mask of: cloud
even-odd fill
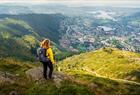
[[[99,5],[104,6],[137,6],[135,7],[140,6],[140,0],[0,0],[0,3],[32,3],[36,4],[45,3],[59,3],[71,6],[83,6],[81,5],[85,6],[83,5],[89,6],[94,6],[92,5],[96,6],[95,5],[101,6]]]

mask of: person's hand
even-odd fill
[[[56,62],[52,63],[55,64],[56,64]]]

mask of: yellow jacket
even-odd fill
[[[48,48],[46,51],[46,55],[50,60],[54,65],[54,56],[51,48]]]

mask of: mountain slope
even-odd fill
[[[27,62],[21,62],[21,61],[8,58],[4,59],[0,59],[0,94],[3,95],[7,95],[10,93],[17,93],[23,95],[57,95],[55,94],[64,95],[139,95],[140,91],[140,85],[133,83],[126,82],[113,80],[108,78],[99,77],[90,73],[86,71],[74,70],[72,69],[66,72],[61,72],[55,71],[53,75],[54,79],[55,80],[44,80],[42,76],[42,69],[40,68],[40,64],[36,65],[26,61]],[[63,69],[64,67],[60,64],[57,65],[62,66]],[[39,69],[38,67],[35,67],[39,65]],[[73,74],[69,74],[73,72]]]
[[[93,51],[74,56],[66,59],[61,62],[60,63],[59,69],[60,69],[65,72],[75,74],[78,72],[89,73],[91,75],[98,75],[103,76],[107,78],[122,79],[129,80],[133,81],[140,82],[140,54],[135,53],[126,51],[122,51],[117,49],[108,48],[104,48],[96,51]]]
[[[56,21],[57,16],[55,17],[43,15],[30,15],[26,17],[26,15],[24,16],[17,15],[13,16],[11,15],[5,16],[4,14],[4,17],[0,17],[0,42],[1,40],[0,47],[0,53],[1,57],[13,57],[24,60],[28,60],[33,61],[36,53],[36,50],[39,46],[39,42],[46,37],[53,40],[51,40],[52,47],[55,53],[56,59],[56,60],[60,60],[64,58],[65,58],[65,56],[69,56],[73,54],[73,52],[68,52],[62,48],[61,47],[58,42],[59,41],[58,36],[59,38],[59,32],[54,29],[57,29],[53,27],[58,27],[56,23],[60,22],[58,21]],[[52,21],[52,23],[48,23],[48,22],[46,23],[47,20],[51,20],[50,22]],[[51,28],[52,30],[47,31],[48,28]],[[38,18],[43,18],[41,19],[36,19]],[[60,54],[64,56],[58,56],[60,55]],[[2,16],[1,14],[0,16]],[[12,17],[9,17],[10,16]],[[58,17],[59,19],[59,16]]]
[[[95,95],[93,91],[84,86],[84,85],[76,83],[78,84],[76,84],[71,81],[72,80],[64,79],[64,76],[67,77],[66,75],[62,76],[64,75],[57,73],[54,75],[55,79],[54,81],[52,80],[47,80],[47,81],[43,79],[42,74],[42,70],[35,67],[38,65],[33,64],[32,63],[27,61],[25,62],[23,62],[19,60],[11,58],[8,58],[4,59],[0,58],[0,95],[8,95],[11,93],[16,93],[19,95],[55,95],[59,93],[61,95],[80,95],[84,94],[89,95]],[[27,76],[31,74],[33,77],[33,79],[30,79],[32,78]],[[38,79],[39,77],[39,80],[34,80],[37,79],[33,76],[35,75]],[[39,76],[37,75],[39,72]],[[40,65],[39,63],[37,64]],[[35,72],[32,72],[33,71]]]
[[[39,43],[39,39],[40,37],[37,33],[36,34],[33,30],[31,26],[27,23],[21,20],[17,20],[8,18],[6,18],[0,21],[0,50],[1,57],[14,57],[26,60],[32,60],[33,58],[33,52],[32,54],[33,50],[32,49],[36,47]]]
[[[9,18],[19,20],[21,20],[27,23],[32,27],[34,31],[42,37],[46,37],[50,39],[52,41],[58,44],[59,43],[60,35],[58,29],[59,31],[59,23],[60,23],[63,18],[64,20],[64,16],[60,14],[33,14],[17,15],[2,15],[1,13],[0,17],[1,19],[5,18]]]

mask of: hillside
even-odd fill
[[[0,53],[1,57],[14,57],[19,59],[28,60],[33,60],[33,51],[34,53],[33,49],[37,47],[39,43],[39,40],[40,36],[35,32],[34,31],[32,27],[27,23],[21,20],[17,20],[9,18],[5,18],[0,21],[0,43],[1,41],[0,46]]]
[[[36,53],[36,49],[39,47],[39,43],[41,40],[45,38],[49,38],[51,41],[52,47],[55,53],[56,59],[56,60],[60,60],[65,58],[66,56],[70,56],[74,54],[73,52],[69,52],[62,48],[59,44],[59,33],[57,30],[57,29],[59,26],[59,20],[61,20],[61,15],[45,15],[29,14],[27,15],[0,15],[0,53],[0,57],[12,57],[17,58],[23,60],[34,61]],[[64,56],[59,56],[59,55],[63,55]],[[49,23],[50,22],[52,23]]]
[[[55,40],[54,34],[55,36],[56,34],[51,31],[47,32],[41,31],[46,34],[42,34],[41,32],[36,32],[36,31],[40,31],[37,29],[36,29],[37,27],[38,26],[31,26],[29,23],[23,20],[19,19],[19,21],[16,17],[16,19],[12,18],[5,17],[5,18],[0,19],[0,52],[0,57],[12,57],[17,58],[23,60],[25,60],[34,61],[35,53],[36,55],[36,50],[39,46],[39,42],[46,37],[48,37],[50,40],[52,36]],[[53,47],[55,53],[56,59],[57,60],[59,60],[65,58],[65,56],[69,56],[73,54],[73,53],[67,51],[61,48],[61,47],[57,42],[56,44],[54,39],[51,43]],[[30,19],[33,16],[29,16]],[[60,54],[64,56],[59,56]],[[42,27],[39,29],[42,29],[43,25]],[[46,27],[46,25],[43,26]],[[51,37],[49,36],[50,34],[51,36]],[[57,41],[59,40],[57,39],[56,39]],[[23,17],[24,19],[24,16]],[[55,30],[54,31],[55,33]]]
[[[107,78],[120,79],[130,80],[133,81],[140,82],[140,54],[135,53],[127,51],[122,51],[117,49],[111,48],[103,48],[98,50],[85,53],[78,55],[76,55],[66,59],[59,63],[59,69],[63,71],[64,72],[72,74],[83,73],[87,73],[91,75],[94,75],[103,76]]]
[[[29,26],[32,27],[32,28],[39,36],[48,38],[52,41],[58,44],[59,43],[60,35],[59,30],[58,32],[59,28],[59,23],[60,23],[63,18],[64,20],[64,16],[60,14],[27,14],[23,15],[25,14],[21,15],[4,15],[4,14],[2,15],[1,13],[0,18],[0,19],[9,18],[17,20],[21,20],[27,23],[28,23]]]
[[[58,95],[56,94],[63,95],[139,95],[140,91],[140,87],[139,80],[135,80],[136,82],[117,80],[120,77],[114,75],[120,75],[114,70],[118,71],[118,69],[114,67],[120,66],[120,71],[127,73],[129,71],[139,70],[139,65],[137,61],[139,62],[139,54],[137,54],[125,51],[121,51],[116,49],[110,49],[108,48],[104,50],[101,49],[94,52],[89,52],[78,55],[68,58],[63,61],[62,60],[63,64],[60,63],[55,67],[59,70],[55,70],[54,74],[53,75],[54,79],[52,80],[47,80],[47,81],[42,78],[42,69],[40,68],[41,64],[37,63],[37,65],[27,61],[21,61],[16,59],[10,58],[3,59],[2,57],[0,60],[0,94],[3,95],[7,95],[10,93],[17,93],[21,95]],[[121,59],[116,59],[116,62],[122,62],[117,65],[113,65],[113,63],[109,64],[104,67],[105,64],[100,62],[104,59],[100,59],[100,58],[102,54],[105,57],[104,61],[109,62],[109,60],[117,55],[118,54],[122,55],[126,56],[126,55],[132,58],[135,58],[136,62],[137,63],[133,63],[134,67],[131,63],[123,63],[127,60]],[[103,77],[103,73],[101,71],[97,72],[96,68],[100,68],[101,64],[103,67],[107,69],[103,69],[105,72],[104,71],[104,76],[108,75],[109,76],[110,74],[110,77]],[[91,64],[93,60],[89,59],[95,57],[95,54],[97,59],[96,59],[94,66]],[[124,69],[124,65],[119,65],[120,64],[125,64],[126,68],[127,68],[127,72],[125,72],[126,69],[122,70],[123,67]],[[102,76],[95,75],[97,74],[93,74],[92,72],[96,72]],[[108,69],[110,69],[110,71],[115,71],[112,73],[106,70]],[[116,80],[109,78],[111,77],[116,78]],[[131,64],[131,67],[126,65],[127,64]],[[88,61],[87,62],[86,65],[84,60]],[[94,67],[94,71],[91,72],[91,69],[93,70]],[[98,63],[99,64],[98,67],[96,67]],[[133,76],[137,76],[134,73]],[[97,60],[102,60],[98,62]],[[106,58],[110,57],[110,59]]]
[[[11,93],[17,93],[19,95],[57,95],[58,93],[61,95],[80,95],[85,94],[90,95],[94,95],[94,92],[83,85],[78,83],[75,84],[70,78],[65,75],[61,74],[58,73],[54,74],[55,79],[53,80],[47,80],[47,81],[43,79],[42,74],[42,69],[40,69],[40,66],[38,70],[37,66],[41,65],[39,63],[37,64],[33,64],[30,62],[26,61],[23,62],[19,60],[11,58],[8,58],[4,59],[0,58],[0,95],[8,95]],[[63,78],[66,77],[65,79]]]

